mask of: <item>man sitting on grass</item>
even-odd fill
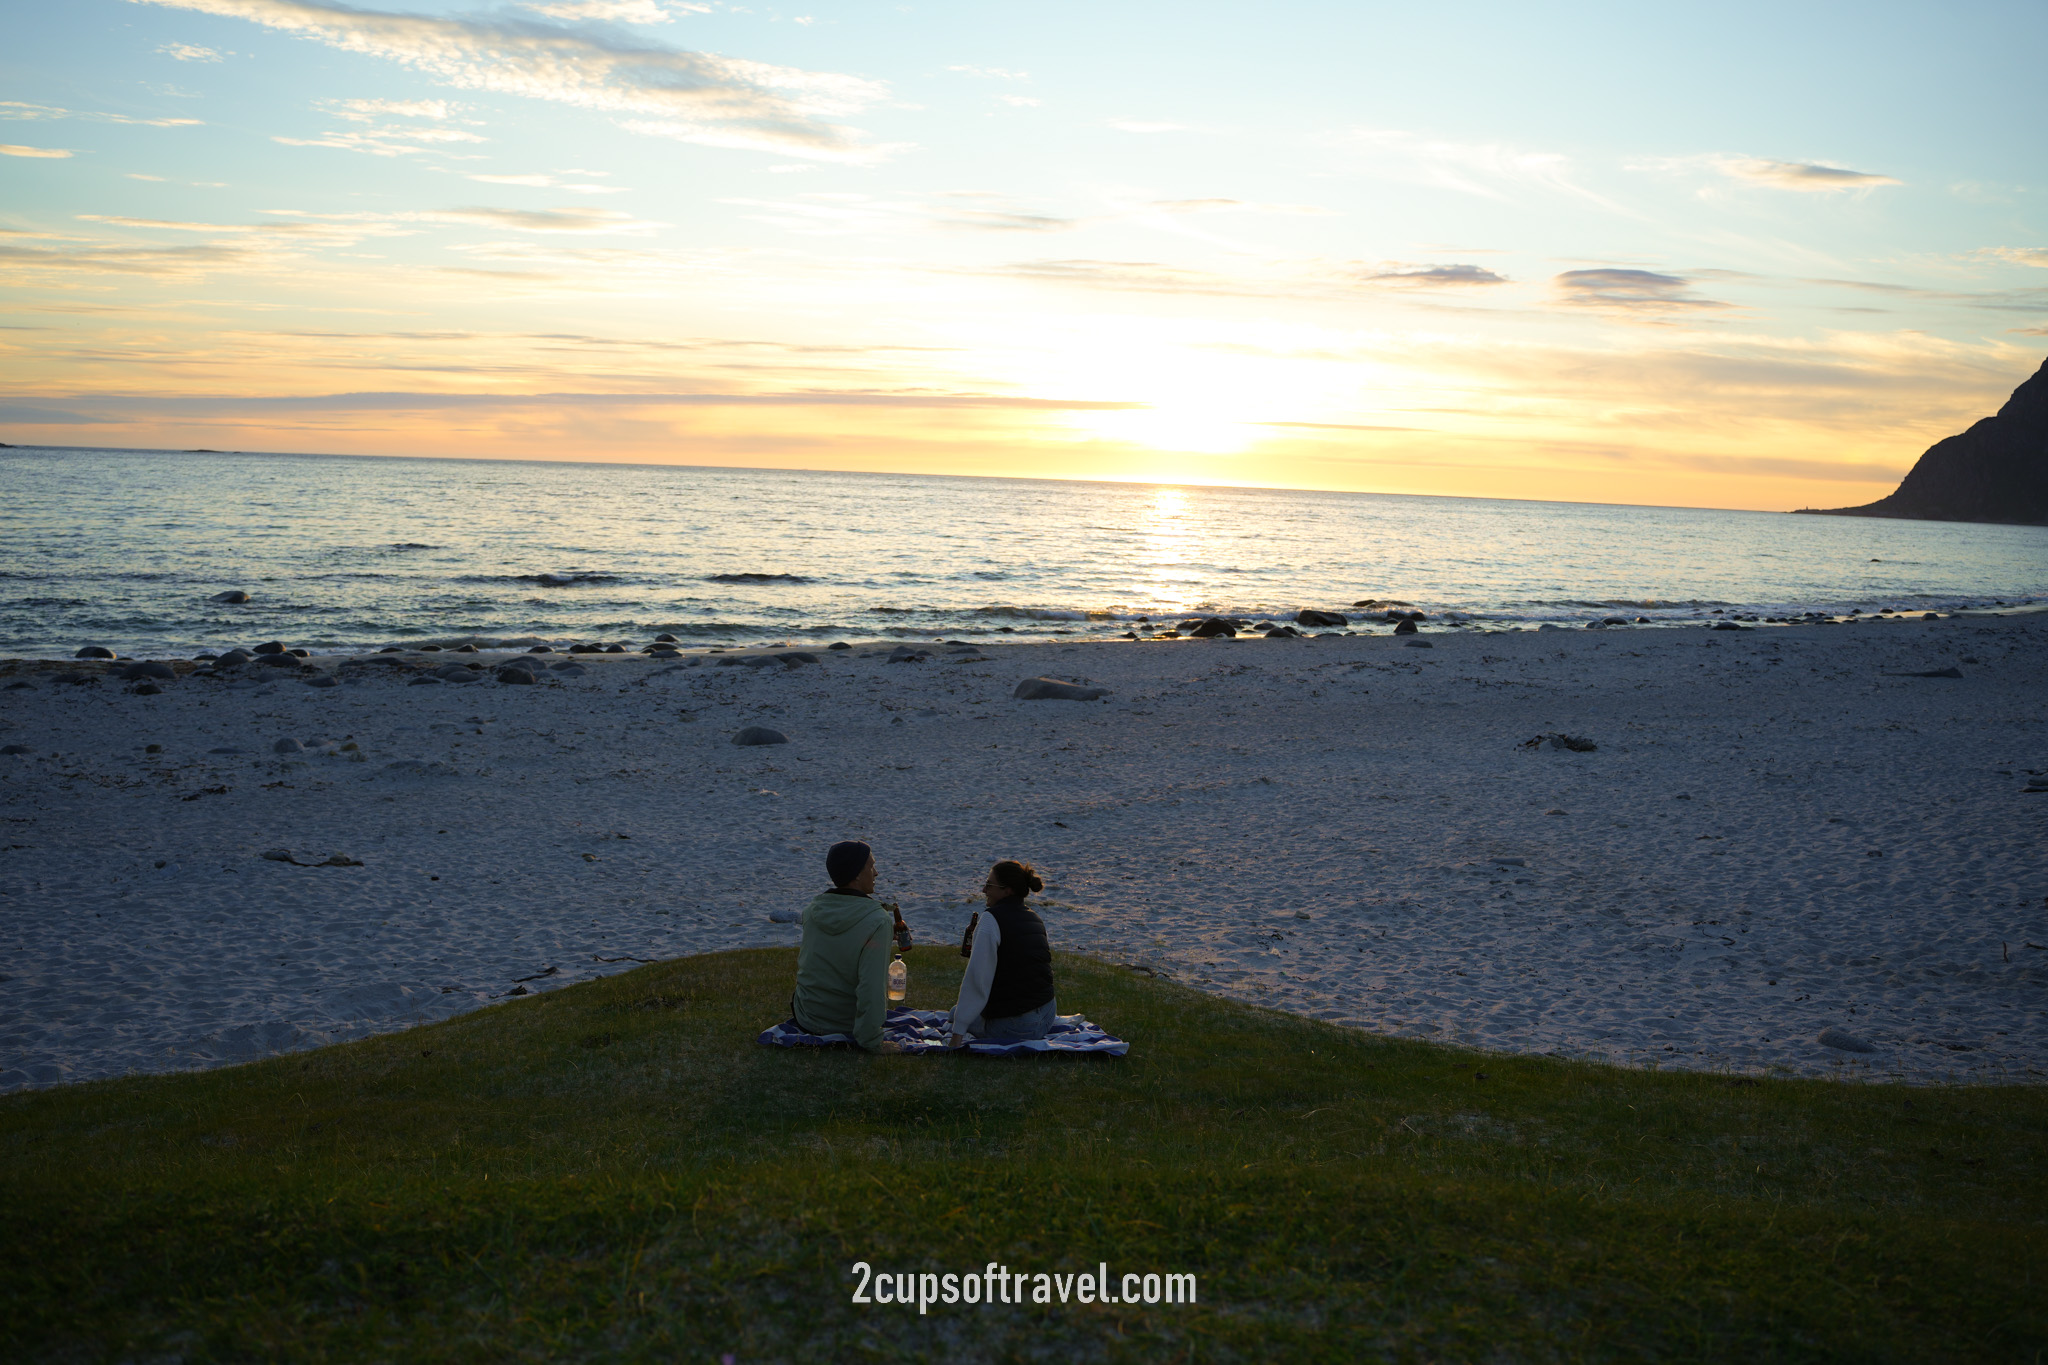
[[[834,887],[818,895],[803,912],[796,986],[790,1007],[797,1024],[810,1034],[849,1034],[864,1051],[895,1051],[883,1041],[888,969],[896,928],[892,913],[871,898],[878,868],[867,843],[847,840],[832,846],[825,859]]]

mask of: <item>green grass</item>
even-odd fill
[[[2048,1339],[2044,1158],[2048,1092],[2032,1088],[1924,1089],[1636,1072],[1393,1041],[1214,999],[1081,958],[1061,958],[1061,1000],[1133,1041],[1128,1060],[881,1057],[755,1047],[754,1034],[784,1013],[794,953],[758,950],[673,961],[395,1035],[215,1072],[99,1083],[0,1099],[0,1302],[11,1359],[64,1360],[761,1360],[1654,1359],[2038,1360]],[[856,1307],[849,1265],[960,1274],[995,1259],[1018,1271],[1194,1271],[1199,1306]],[[913,953],[912,1004],[949,1005],[962,960],[936,948]]]

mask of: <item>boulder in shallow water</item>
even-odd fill
[[[1108,688],[1066,682],[1045,677],[1022,680],[1013,691],[1013,698],[1020,700],[1036,700],[1055,699],[1085,701],[1097,700],[1110,694]]]
[[[1843,1051],[1859,1053],[1871,1053],[1877,1051],[1876,1046],[1864,1039],[1840,1029],[1830,1026],[1821,1031],[1816,1040],[1819,1045]]]
[[[254,646],[253,653],[259,655],[270,655],[279,654],[285,652],[285,646],[279,641],[271,641]]]
[[[660,644],[676,644],[680,643],[680,639],[671,633],[660,633],[655,638],[655,643]]]
[[[282,669],[296,669],[302,666],[302,661],[299,655],[283,652],[262,654],[257,661],[261,666]]]
[[[114,651],[106,647],[94,645],[87,645],[76,651],[73,657],[77,659],[91,659],[110,660],[117,656]]]
[[[1302,609],[1296,614],[1295,623],[1302,626],[1322,628],[1343,626],[1348,624],[1348,617],[1341,613],[1320,611],[1311,609]]]
[[[1235,638],[1237,631],[1235,623],[1223,617],[1210,617],[1202,620],[1186,632],[1196,638]]]
[[[733,735],[730,742],[734,745],[742,747],[776,745],[789,742],[787,736],[776,730],[759,726],[750,726],[742,729]]]
[[[245,604],[251,601],[250,593],[242,590],[228,590],[213,595],[207,601],[219,604]]]
[[[1590,740],[1562,733],[1538,735],[1517,747],[1527,749],[1578,752],[1595,752],[1598,744]]]
[[[1418,628],[1413,620],[1403,618],[1395,627],[1393,633],[1397,635],[1411,636],[1418,633]]]

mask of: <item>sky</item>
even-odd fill
[[[1161,481],[1767,509],[1855,505],[1887,494],[1927,445],[1994,411],[2048,353],[2047,4],[1589,4],[1153,3],[1149,0],[739,5],[713,0],[549,0],[513,5],[252,0],[0,0],[0,441],[41,444],[519,458]]]

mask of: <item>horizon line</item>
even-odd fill
[[[102,447],[0,442],[0,449],[184,455],[195,454],[259,457],[366,460],[405,460],[460,463],[539,464],[586,467],[665,469],[762,474],[827,474],[860,477],[996,480],[1039,483],[1314,493],[1330,496],[1500,502],[1547,506],[1638,508],[1643,510],[1708,511],[1768,516],[1793,515],[1833,509],[1791,508],[1768,510],[1697,505],[1614,503],[1580,500],[1492,497],[1465,494],[1400,492],[1328,488],[1303,485],[1173,479],[1094,478],[1004,474],[949,473],[737,465],[709,465],[647,460],[574,460],[532,456],[387,454],[333,451],[273,451],[156,447]]]

